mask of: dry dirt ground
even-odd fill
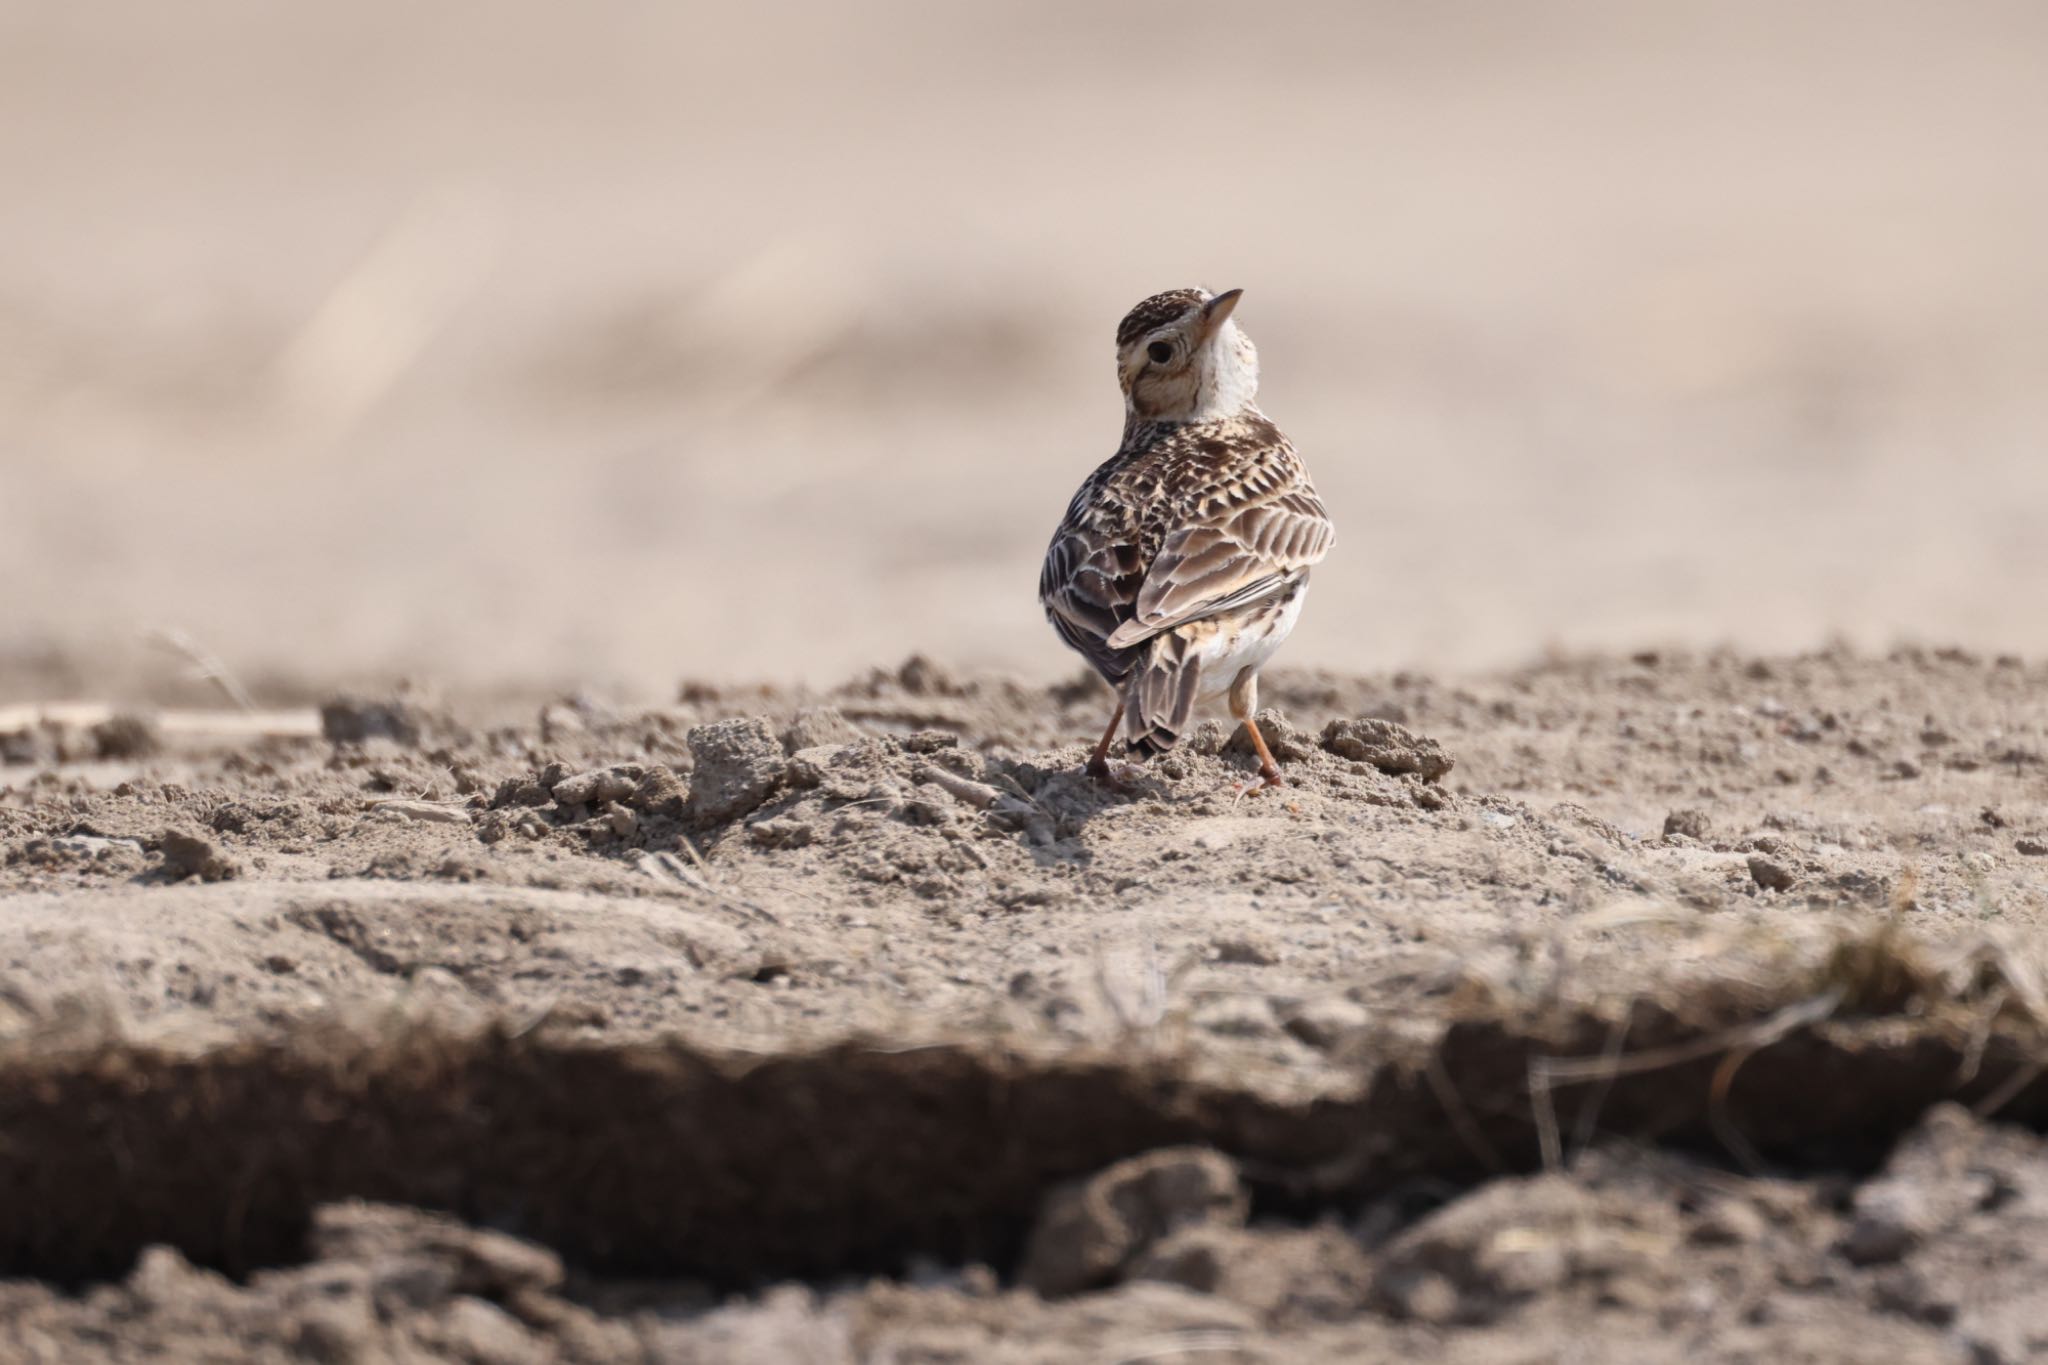
[[[694,685],[650,711],[564,699],[357,697],[213,730],[181,713],[10,713],[0,743],[0,1203],[0,1353],[12,1358],[850,1361],[1485,1360],[2024,1361],[2048,1352],[2048,1173],[2038,1031],[2048,1022],[2048,668],[1957,651],[1771,658],[1668,654],[1583,658],[1475,677],[1275,675],[1262,721],[1292,785],[1239,797],[1253,761],[1218,725],[1110,792],[1076,773],[1104,699],[1091,682],[1041,688],[914,659],[822,692]]]

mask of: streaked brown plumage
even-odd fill
[[[1185,732],[1197,701],[1228,690],[1232,714],[1243,723],[1255,711],[1257,672],[1290,631],[1306,593],[1309,570],[1329,552],[1335,532],[1293,445],[1256,407],[1257,351],[1230,318],[1242,291],[1176,290],[1146,298],[1126,315],[1117,331],[1119,374],[1127,402],[1121,449],[1083,482],[1052,540],[1042,571],[1039,594],[1053,626],[1116,689],[1121,703],[1089,765],[1091,774],[1108,777],[1107,752],[1119,723],[1126,722],[1127,749],[1140,757],[1165,751]],[[1267,786],[1282,779],[1255,726],[1250,729]]]

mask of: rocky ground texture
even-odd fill
[[[1572,659],[1477,677],[1274,675],[1260,722],[1290,785],[1246,794],[1250,746],[1215,722],[1111,791],[1078,773],[1106,699],[1090,681],[1041,689],[912,659],[827,692],[688,686],[654,710],[592,700],[349,696],[212,730],[186,713],[11,708],[0,735],[0,1194],[14,1211],[1,1242],[0,1342],[9,1358],[942,1361],[1453,1359],[2026,1361],[2048,1351],[2040,1030],[2048,1025],[2048,668],[1956,652],[1656,655]]]

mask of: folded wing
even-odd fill
[[[1284,590],[1329,552],[1335,533],[1320,499],[1310,487],[1297,485],[1169,533],[1135,593],[1135,613],[1112,630],[1104,642],[1109,650],[1124,650],[1179,625],[1243,606]]]

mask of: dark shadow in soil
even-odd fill
[[[1540,1165],[1539,1131],[1526,1086],[1532,1057],[1599,1055],[1613,1025],[1585,1015],[1540,1030],[1490,1019],[1453,1024],[1431,1062],[1380,1068],[1355,1096],[1290,1106],[1243,1090],[1194,1083],[1172,1066],[1103,1058],[1029,1061],[967,1045],[891,1050],[854,1045],[765,1059],[719,1058],[680,1044],[601,1047],[538,1036],[439,1037],[423,1032],[377,1042],[321,1034],[178,1057],[131,1045],[16,1051],[0,1070],[0,1273],[74,1281],[118,1274],[152,1242],[234,1272],[297,1258],[314,1207],[352,1197],[440,1209],[545,1243],[587,1270],[701,1278],[721,1286],[899,1268],[913,1255],[1008,1266],[1039,1200],[1053,1184],[1164,1144],[1205,1143],[1239,1158],[1266,1199],[1299,1208],[1376,1197],[1420,1179],[1462,1182]],[[2026,1038],[1994,1030],[1968,1082],[1958,1083],[1969,1030],[1890,1014],[1804,1029],[1748,1056],[1717,1104],[1715,1073],[1727,1053],[1557,1092],[1557,1122],[1570,1134],[1584,1102],[1597,1102],[1600,1133],[1707,1146],[1732,1135],[1764,1157],[1798,1166],[1865,1170],[1934,1102],[1983,1100],[2032,1063]],[[1628,1028],[1632,1053],[1694,1041],[1758,1015],[1754,1004],[1710,1020],[1640,1003]],[[2048,1116],[2048,1081],[2037,1077],[2008,1101],[2002,1116],[2039,1126]]]

